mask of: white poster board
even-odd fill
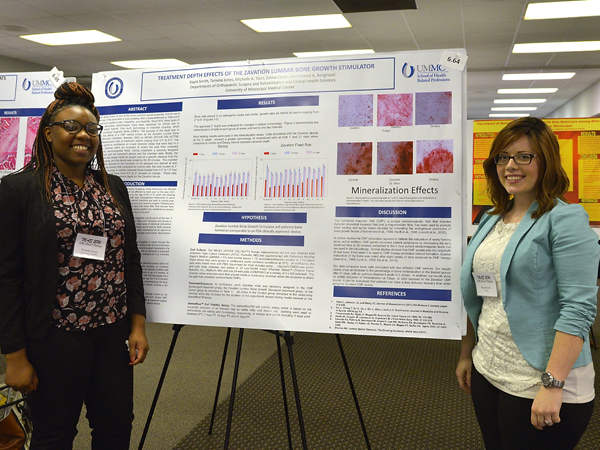
[[[50,78],[51,72],[29,72],[27,73],[0,73],[0,178],[5,175],[22,167],[31,159],[32,147],[41,117],[45,109],[54,99],[55,87]]]
[[[268,329],[456,339],[461,337],[461,303],[458,283],[461,259],[463,137],[466,75],[443,60],[449,55],[465,55],[464,50],[377,54],[366,57],[256,61],[191,66],[175,70],[119,71],[94,74],[92,87],[105,129],[102,136],[107,170],[125,179],[133,204],[144,271],[149,320],[157,322]]]

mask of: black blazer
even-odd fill
[[[32,170],[26,170],[5,176],[0,183],[0,348],[3,354],[11,353],[26,347],[27,339],[44,339],[50,327],[58,280],[58,247],[53,205],[46,198],[39,183]],[[125,275],[127,294],[128,314],[137,313],[145,315],[145,301],[139,251],[137,247],[135,226],[130,202],[126,187],[118,176],[109,175],[110,188],[120,205],[125,221]]]

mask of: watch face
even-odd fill
[[[542,386],[548,387],[552,385],[553,378],[549,373],[545,372],[541,375]]]

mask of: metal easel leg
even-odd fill
[[[284,331],[284,338],[286,342],[288,350],[288,354],[293,385],[298,416],[299,425],[302,442],[302,446],[303,450],[308,450],[307,444],[306,435],[303,418],[297,379],[295,366],[294,362],[292,346],[293,346],[293,338],[289,331]]]
[[[138,448],[138,450],[142,450],[144,445],[145,440],[149,429],[152,418],[162,387],[168,368],[174,349],[179,333],[184,325],[173,325],[174,334],[172,340],[162,371],[152,404]]]
[[[279,362],[280,374],[282,389],[284,408],[289,449],[292,450],[293,448],[290,423],[289,410],[287,399],[287,396],[285,380],[283,362],[282,355],[281,344],[280,340],[281,334],[277,332],[276,334],[277,348],[278,358]]]
[[[371,449],[370,443],[365,425],[354,386],[349,368],[341,340],[340,335],[336,333],[336,336],[341,355],[352,394],[363,433],[367,447],[367,449]]]
[[[212,435],[213,426],[218,402],[224,369],[231,332],[231,326],[227,330],[226,338],[223,353],[221,364],[215,396],[211,417],[209,429],[208,434]]]
[[[239,370],[239,365],[240,361],[242,344],[243,340],[244,329],[240,329],[239,334],[234,369],[231,392],[229,409],[227,423],[225,440],[224,445],[224,450],[228,449],[229,440],[230,438],[231,426],[233,415],[233,409],[235,397],[235,393],[237,382],[237,378]]]

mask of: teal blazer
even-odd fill
[[[581,206],[558,201],[555,207],[536,220],[530,216],[538,207],[537,201],[532,205],[517,227],[502,256],[500,270],[503,303],[515,343],[527,362],[539,370],[545,370],[553,346],[556,330],[581,337],[585,342],[574,367],[586,365],[592,361],[589,342],[589,330],[595,318],[597,301],[596,297],[597,287],[596,283],[600,256],[600,247],[597,234],[590,228],[588,215]],[[502,216],[485,214],[468,246],[461,272],[461,290],[465,308],[476,332],[483,301],[476,293],[476,287],[472,275],[473,257],[477,248]]]

